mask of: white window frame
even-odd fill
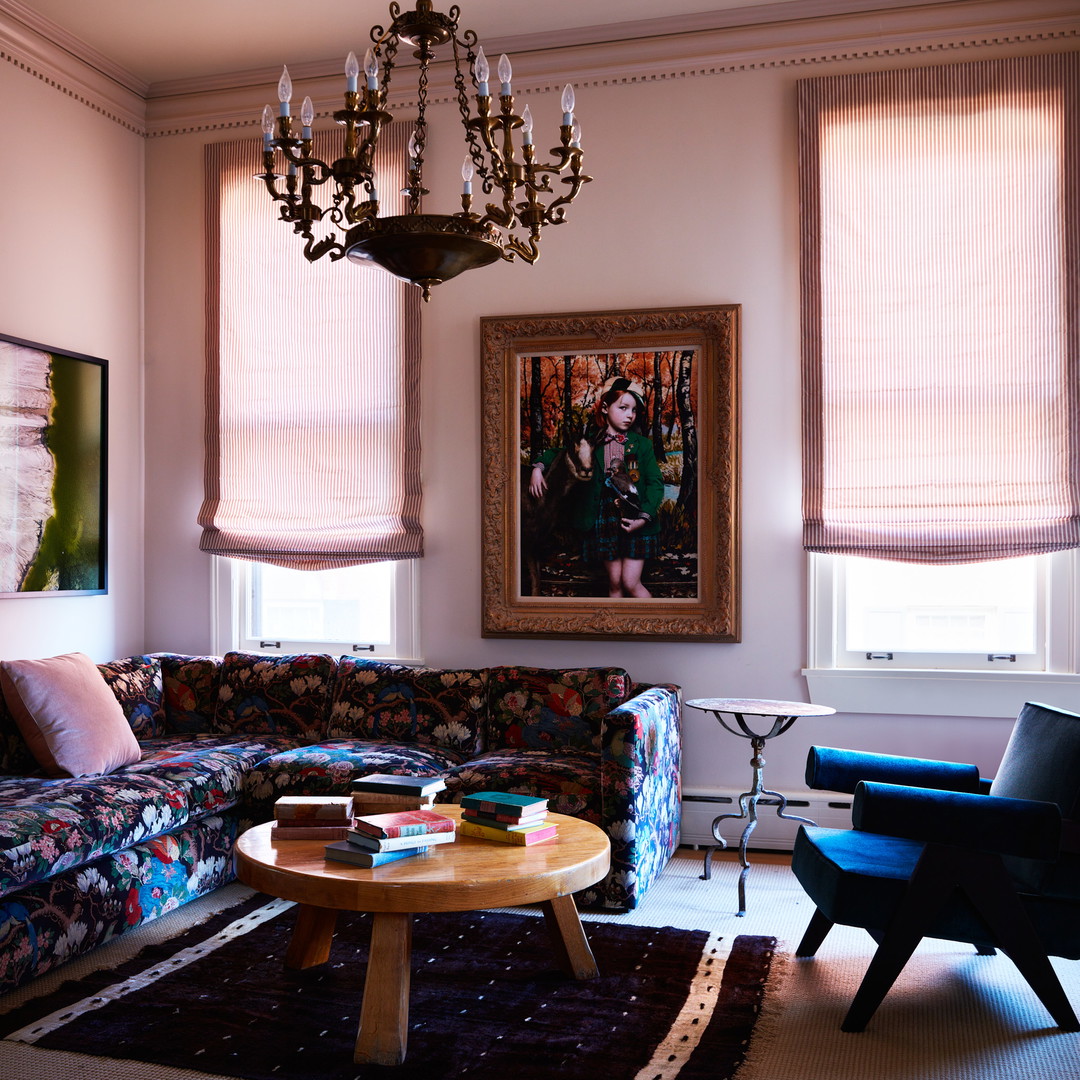
[[[423,664],[419,640],[418,597],[419,572],[418,559],[397,560],[393,580],[390,642],[385,644],[362,642],[349,643],[296,640],[269,641],[246,637],[245,631],[246,600],[251,562],[214,556],[213,561],[213,609],[216,615],[213,631],[213,651],[218,654],[233,650],[271,654],[322,653],[353,655],[361,658],[415,665]]]
[[[949,654],[925,654],[919,658],[924,666],[893,666],[897,661],[874,661],[859,667],[842,666],[847,660],[840,642],[843,556],[808,554],[808,661],[802,673],[807,679],[811,702],[833,705],[839,712],[879,714],[988,717],[1015,717],[1024,701],[1034,700],[1080,712],[1080,552],[1060,552],[1049,557],[1040,607],[1044,610],[1045,659],[1042,671],[1002,670],[998,660],[978,669],[957,667],[957,658]]]

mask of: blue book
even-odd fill
[[[418,855],[426,851],[426,847],[389,851],[366,851],[347,841],[343,840],[333,842],[325,846],[326,858],[349,863],[364,868],[372,868],[402,859]]]
[[[486,814],[520,818],[535,816],[547,810],[547,800],[528,795],[490,791],[467,795],[461,798],[460,805],[464,808]]]

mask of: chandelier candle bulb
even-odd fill
[[[290,101],[292,94],[292,82],[288,72],[287,66],[285,66],[278,83],[278,94],[280,105],[280,116],[285,117],[290,117]]]
[[[530,108],[527,103],[523,110],[521,120],[522,118],[523,145],[531,145],[533,141],[533,120]]]
[[[360,69],[359,62],[354,51],[350,51],[347,56],[345,65],[346,85],[346,93],[356,93],[358,88],[358,77]]]
[[[575,105],[575,95],[572,85],[568,84],[563,89],[561,102],[563,113],[562,126],[572,126],[574,121],[573,113]]]
[[[263,137],[263,148],[264,152],[273,152],[272,142],[274,127],[274,120],[272,108],[267,104],[263,109],[261,122]]]
[[[310,96],[305,96],[301,108],[302,139],[310,141],[312,137],[312,127],[315,111]]]
[[[483,46],[479,46],[474,66],[474,73],[478,88],[478,96],[489,96],[489,87],[488,83],[490,71],[489,65],[483,50]]]
[[[463,194],[468,195],[472,195],[472,181],[474,174],[474,168],[470,158],[466,156],[461,169],[461,174],[463,182]]]
[[[378,60],[371,48],[366,51],[364,63],[364,69],[366,76],[366,86],[369,91],[373,91],[377,90],[377,81],[379,69]]]
[[[575,121],[572,127],[570,146],[573,148],[580,148],[581,130],[580,122]]]
[[[512,72],[512,66],[508,57],[505,53],[500,56],[498,67],[498,73],[500,81],[500,92],[501,96],[511,96],[512,92],[511,86]]]

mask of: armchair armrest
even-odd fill
[[[811,746],[808,756],[806,770],[806,783],[809,788],[852,793],[860,780],[950,791],[977,793],[981,790],[978,768],[972,765],[825,747]]]
[[[1056,803],[929,789],[863,781],[856,786],[852,809],[853,827],[858,830],[920,841],[942,843],[998,854],[1045,860],[1055,859],[1059,854],[1061,835],[1061,813]]]

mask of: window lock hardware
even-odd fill
[[[281,648],[281,641],[272,641],[260,640],[259,645],[260,648]]]
[[[353,653],[366,652],[375,652],[375,645],[363,645],[353,644],[352,649]]]
[[[894,654],[891,652],[867,652],[864,657],[868,660],[885,660],[890,661],[894,659]]]
[[[1016,663],[1016,654],[987,654],[987,661],[1006,660]]]

